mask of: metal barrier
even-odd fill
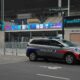
[[[0,44],[0,55],[9,55],[22,56],[26,56],[26,52],[27,42],[7,42],[4,44]]]

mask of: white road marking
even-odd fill
[[[71,80],[69,78],[59,77],[49,75],[41,74],[35,74],[38,76],[47,77],[59,79],[66,80]]]
[[[39,67],[45,68],[49,67],[47,66],[41,66]]]
[[[54,70],[61,69],[63,67],[59,67],[55,66],[56,67],[48,67],[48,69],[53,69]]]
[[[63,67],[57,66],[39,66],[41,67],[53,70],[61,69]]]

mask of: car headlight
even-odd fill
[[[75,48],[74,51],[80,54],[80,50],[77,48]]]

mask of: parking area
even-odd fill
[[[4,64],[15,63],[27,61],[29,59],[25,56],[15,56],[7,55],[5,56],[0,56],[0,64]]]
[[[37,80],[79,80],[80,78],[79,73],[80,75],[80,64],[70,65],[65,64],[61,62],[56,61],[52,61],[48,62],[41,60],[39,60],[35,62],[28,61],[30,60],[26,57],[18,56],[0,56],[0,79],[3,80],[34,80],[32,79]]]

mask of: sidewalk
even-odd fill
[[[23,62],[28,60],[29,59],[25,56],[0,56],[0,64],[5,64],[12,63]]]

